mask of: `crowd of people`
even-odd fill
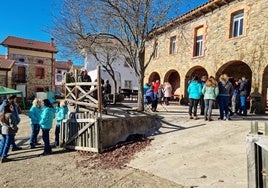
[[[146,83],[144,86],[144,102],[147,104],[151,104],[151,110],[154,112],[158,111],[157,110],[157,106],[160,102],[161,105],[163,103],[168,106],[172,96],[172,87],[170,83],[169,82],[165,82],[162,84],[161,85],[159,80],[156,80],[150,84]]]
[[[55,139],[53,147],[59,147],[60,144],[59,141],[60,128],[62,121],[66,116],[68,112],[67,102],[63,100],[59,103],[57,107],[54,107],[51,102],[47,99],[42,100],[38,99],[34,99],[28,115],[30,120],[31,132],[29,136],[29,149],[32,149],[39,145],[38,140],[38,136],[41,129],[42,133],[42,137],[44,144],[44,150],[39,156],[47,155],[52,153],[52,148],[50,144],[49,132],[52,128],[53,123],[53,119],[56,118]],[[21,112],[20,108],[16,100],[16,96],[14,95],[2,100],[0,106],[0,126],[1,130],[0,132],[2,136],[0,144],[0,151],[1,163],[9,161],[8,154],[9,150],[14,151],[23,149],[15,144],[15,136],[19,129],[20,118],[19,115]]]
[[[195,76],[189,81],[187,90],[189,95],[189,113],[190,119],[198,119],[197,110],[200,103],[200,115],[203,115],[205,120],[212,121],[212,111],[213,107],[217,102],[219,109],[220,115],[219,120],[231,120],[231,116],[235,114],[243,116],[247,116],[247,108],[246,101],[250,94],[251,85],[248,79],[244,76],[240,79],[234,80],[233,78],[229,78],[227,74],[222,74],[220,77],[218,83],[213,76],[208,77],[204,75],[201,79],[197,76]]]

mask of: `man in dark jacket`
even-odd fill
[[[245,76],[242,76],[242,81],[239,88],[240,96],[240,107],[239,114],[243,116],[247,116],[247,113],[246,100],[250,93],[250,84],[248,78],[247,80]]]

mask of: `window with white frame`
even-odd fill
[[[176,36],[174,36],[170,38],[170,54],[175,54],[176,52]]]
[[[233,37],[237,37],[243,35],[243,29],[244,15],[244,11],[240,11],[238,12],[237,12],[233,14],[232,13],[231,26],[231,35],[229,36]]]
[[[201,56],[203,53],[203,27],[198,27],[200,28],[196,28],[195,35],[194,51],[193,55],[196,56]]]

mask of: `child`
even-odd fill
[[[56,123],[55,134],[55,138],[54,147],[59,147],[59,136],[61,123],[63,119],[65,119],[66,114],[67,116],[68,111],[67,102],[65,101],[61,101],[59,107],[57,107],[56,112]]]

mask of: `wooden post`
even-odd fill
[[[78,80],[77,77],[78,79],[78,71],[79,70],[75,69],[75,108],[77,112],[78,110],[77,106],[78,108],[77,100],[78,96],[77,85],[76,84]]]
[[[97,83],[98,91],[98,113],[101,113],[102,111],[102,94],[101,81],[101,77],[100,66],[98,66],[97,69],[98,78],[97,79],[98,85]]]

